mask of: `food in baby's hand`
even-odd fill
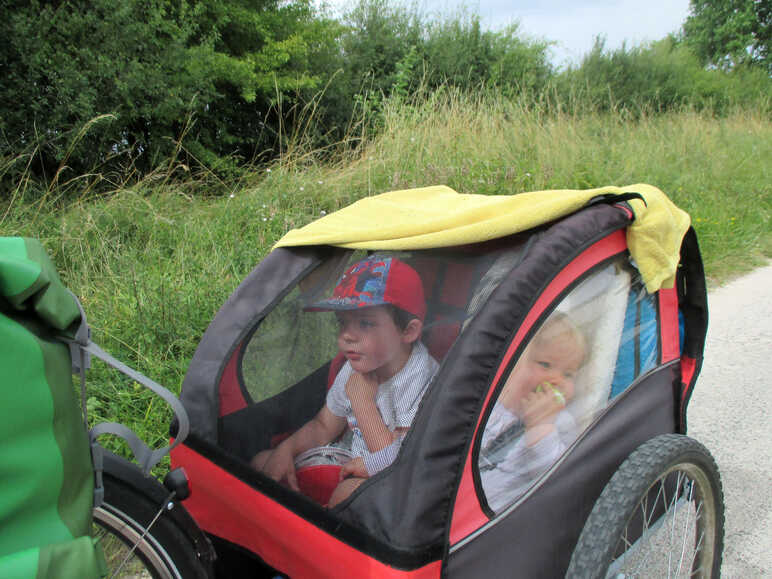
[[[541,392],[549,390],[552,392],[555,398],[558,403],[564,406],[566,405],[566,400],[564,394],[559,390],[553,386],[550,382],[544,381],[536,388],[535,392]]]

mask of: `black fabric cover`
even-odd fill
[[[296,385],[266,400],[220,418],[219,445],[230,453],[248,462],[257,452],[270,447],[274,436],[278,434],[290,434],[302,426],[316,415],[325,403],[327,390],[327,382],[330,365],[328,362]]]
[[[685,434],[687,430],[687,406],[692,393],[694,385],[701,369],[708,324],[708,314],[707,291],[703,265],[695,230],[691,227],[687,232],[682,243],[681,254],[681,266],[678,271],[677,282],[679,308],[684,317],[684,328],[685,332],[682,356],[686,356],[695,359],[695,369],[689,384],[681,385],[687,394],[680,408],[680,417],[679,432]]]
[[[603,203],[585,209],[546,228],[519,264],[493,293],[478,315],[450,350],[441,369],[424,397],[413,425],[404,442],[399,456],[390,468],[367,480],[352,497],[335,509],[343,520],[361,528],[380,542],[393,545],[398,549],[412,551],[418,559],[430,560],[445,543],[449,528],[452,505],[483,400],[510,341],[536,299],[551,280],[575,257],[594,242],[629,224],[628,213],[618,208]]]
[[[612,475],[629,454],[642,443],[660,434],[676,432],[676,393],[680,379],[680,363],[675,361],[650,373],[637,384],[618,397],[605,413],[586,431],[560,465],[539,488],[508,515],[504,515],[482,533],[450,554],[447,561],[447,575],[454,577],[500,577],[547,578],[564,577],[578,537],[597,498]]]
[[[236,347],[255,324],[291,287],[293,281],[320,261],[332,249],[324,247],[282,248],[272,251],[244,280],[221,308],[205,332],[191,361],[183,383],[180,398],[188,413],[192,432],[213,443],[217,440],[219,405],[218,384],[225,365]]]

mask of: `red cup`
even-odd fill
[[[332,493],[339,483],[339,479],[341,467],[340,465],[315,465],[302,467],[296,471],[296,476],[299,488],[302,493],[325,507],[328,503]]]

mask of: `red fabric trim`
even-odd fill
[[[346,361],[345,355],[341,352],[338,353],[331,362],[330,368],[328,373],[327,384],[327,389],[329,390],[334,382],[336,377],[342,368]]]
[[[634,218],[634,214],[630,208],[622,204],[614,204],[614,207],[618,208],[625,212],[628,216],[628,218],[632,221]]]
[[[492,383],[485,401],[486,408],[491,402],[492,394],[517,349],[528,332],[542,314],[568,286],[582,274],[602,261],[625,250],[626,243],[624,230],[619,230],[597,242],[583,252],[558,274],[539,297],[524,319],[506,353]],[[488,522],[489,518],[483,511],[475,490],[472,468],[472,449],[471,446],[466,458],[461,481],[454,506],[450,531],[450,545],[455,544]],[[478,419],[474,438],[478,437],[482,415]]]
[[[695,358],[685,356],[681,356],[681,373],[682,387],[681,400],[682,404],[686,400],[689,391],[692,386],[697,363]]]
[[[444,284],[441,290],[439,299],[442,303],[462,308],[466,306],[468,297],[470,293],[472,280],[474,272],[472,267],[467,264],[452,263],[448,265],[445,275]]]
[[[435,326],[431,328],[424,334],[423,341],[432,357],[439,362],[443,359],[459,334],[461,326],[461,323],[455,323],[441,324],[442,317],[434,321],[440,321],[440,325]]]
[[[440,577],[441,561],[435,561],[412,571],[398,570],[376,560],[335,538],[254,489],[183,444],[172,450],[172,467],[184,466],[191,480],[191,495],[183,504],[203,530],[241,546],[257,554],[270,565],[293,577],[335,578],[342,577],[376,577],[400,579],[432,579]]]
[[[439,265],[436,261],[425,258],[417,258],[409,260],[409,264],[418,272],[422,280],[425,299],[431,299],[431,291],[435,284]]]
[[[219,404],[220,408],[219,415],[221,417],[245,408],[247,404],[242,391],[238,380],[237,365],[239,359],[243,344],[239,344],[229,360],[223,372],[219,386]]]
[[[680,357],[678,317],[678,299],[675,287],[667,289],[660,289],[658,293],[659,298],[658,300],[661,325],[661,339],[662,349],[660,362],[664,364]]]

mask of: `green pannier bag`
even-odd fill
[[[38,241],[19,237],[0,237],[0,454],[0,576],[4,578],[97,578],[107,574],[101,548],[91,537],[94,479],[88,434],[73,386],[70,348],[56,337],[78,328],[81,316],[77,301],[63,285],[49,257]]]

